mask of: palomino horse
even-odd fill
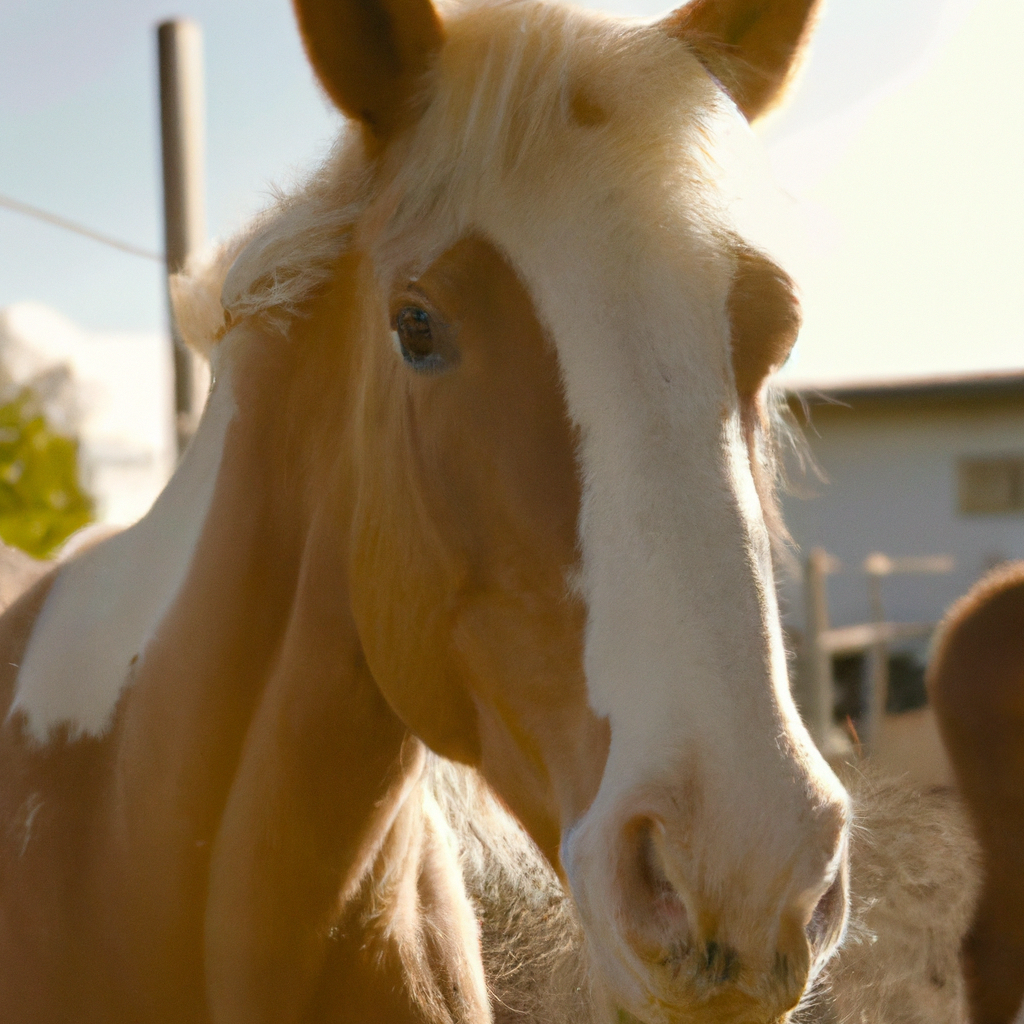
[[[929,690],[961,792],[973,819],[983,856],[984,882],[977,913],[963,950],[974,1024],[1009,1024],[1019,1011],[1024,1019],[1024,759],[1024,563],[1016,562],[991,572],[948,611],[928,673]]]
[[[215,380],[201,426],[173,480],[142,522],[62,563],[5,613],[0,630],[7,711],[0,746],[4,832],[0,875],[0,1004],[7,1020],[53,1022],[486,1022],[492,1017],[475,916],[456,857],[421,798],[425,750],[475,768],[567,880],[586,936],[592,983],[609,1020],[763,1022],[783,1020],[838,945],[846,915],[847,796],[809,740],[792,703],[772,579],[761,389],[792,343],[799,319],[787,276],[737,228],[724,161],[739,157],[747,125],[778,98],[808,31],[812,0],[700,0],[657,24],[626,22],[529,0],[451,8],[443,20],[427,0],[297,0],[304,40],[323,87],[356,124],[325,168],[225,254],[205,284],[184,285],[182,325],[211,355]]]

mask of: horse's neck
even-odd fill
[[[107,606],[70,632],[94,690],[107,686],[105,713],[118,758],[117,786],[106,795],[102,833],[111,835],[102,857],[104,893],[126,875],[135,883],[122,940],[133,952],[142,948],[154,969],[187,955],[180,951],[205,947],[207,996],[216,1020],[286,1020],[311,997],[330,947],[325,928],[366,872],[417,762],[403,746],[408,732],[383,700],[365,663],[350,611],[344,547],[344,480],[336,471],[339,425],[318,413],[321,404],[334,411],[343,403],[329,390],[312,344],[253,336],[235,340],[234,361],[222,369],[199,431],[175,479],[145,522],[67,565],[40,621],[39,636],[67,647],[69,626],[99,597]],[[113,704],[127,675],[129,680],[115,711]]]
[[[449,829],[419,779],[422,747],[409,737],[373,684],[349,615],[335,501],[304,505],[282,473],[288,432],[271,399],[273,374],[256,373],[266,390],[252,386],[252,367],[242,383],[224,366],[195,439],[175,476],[143,521],[61,565],[42,603],[22,658],[12,713],[40,743],[58,734],[105,736],[112,745],[115,784],[100,793],[90,836],[97,847],[92,873],[77,875],[86,900],[101,900],[114,933],[88,932],[87,939],[141,979],[143,990],[174,992],[174,1014],[185,1018],[206,997],[219,1020],[287,1020],[311,1000],[336,1006],[338,1020],[353,1020],[353,991],[400,999],[393,1020],[453,1019],[480,1024],[490,1021],[477,927]],[[340,922],[351,940],[331,938],[330,922]],[[282,387],[279,404],[303,407]],[[154,1004],[152,1016],[168,1016],[167,1001]],[[370,1002],[363,1019],[381,1019]],[[367,961],[367,943],[383,955]],[[307,444],[327,446],[315,433]]]

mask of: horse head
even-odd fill
[[[716,153],[777,100],[801,52],[815,4],[806,0],[698,0],[658,23],[629,22],[528,0],[436,11],[427,0],[295,0],[308,55],[329,97],[358,125],[345,150],[353,164],[347,242],[331,287],[302,331],[332,315],[336,335],[360,338],[345,361],[351,448],[341,463],[348,520],[345,557],[355,629],[373,681],[405,725],[438,753],[477,766],[568,882],[584,923],[597,981],[610,1006],[649,1021],[768,1021],[784,1017],[840,940],[846,914],[847,799],[805,732],[791,699],[773,580],[762,392],[794,340],[800,318],[789,277],[733,225]]]

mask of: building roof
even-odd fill
[[[1017,371],[913,377],[820,381],[780,380],[784,392],[811,404],[831,404],[869,401],[892,403],[920,400],[956,401],[971,400],[1003,401],[1016,399],[1024,401],[1024,369]]]

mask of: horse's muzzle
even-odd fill
[[[629,814],[613,842],[600,841],[584,822],[563,844],[563,858],[587,932],[596,975],[618,1007],[649,1024],[696,1022],[763,1024],[786,1019],[843,936],[848,907],[845,807],[820,815],[785,858],[778,858],[780,850],[749,848],[738,855],[708,842],[714,825],[684,830],[667,822],[661,806]],[[592,880],[604,879],[604,897],[595,900]]]

